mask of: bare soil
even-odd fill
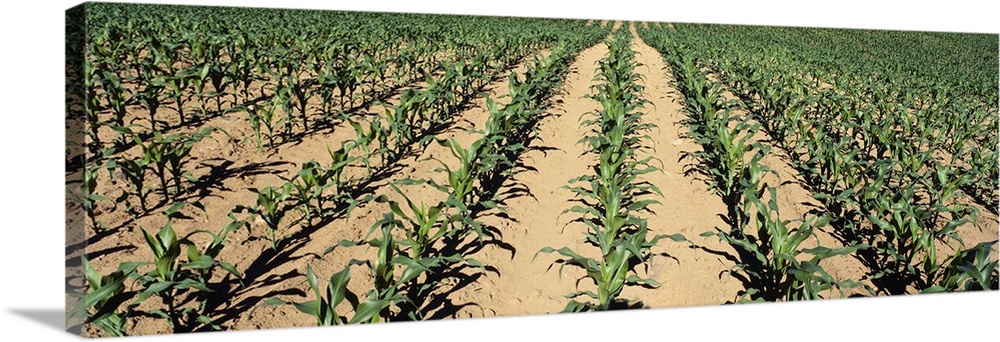
[[[588,281],[577,282],[584,272],[568,266],[560,273],[556,254],[537,254],[542,247],[568,247],[589,256],[594,248],[583,242],[585,225],[570,222],[573,214],[560,214],[573,205],[574,193],[564,187],[569,180],[591,172],[592,159],[578,141],[587,131],[578,124],[580,116],[600,106],[584,96],[591,93],[598,61],[609,52],[602,42],[581,52],[572,64],[560,94],[555,96],[539,125],[540,134],[521,158],[529,171],[517,173],[503,185],[503,189],[525,189],[525,193],[506,200],[509,217],[486,216],[483,222],[500,230],[499,242],[475,248],[470,256],[488,266],[488,270],[462,269],[455,279],[428,296],[426,319],[484,317],[553,313],[564,309],[567,293],[594,288]],[[689,248],[689,244],[662,240],[652,251],[670,256],[655,258],[645,275],[663,283],[659,288],[626,288],[621,296],[652,308],[723,304],[735,300],[743,285],[727,273],[735,265],[724,256],[733,249],[715,237],[700,237],[701,233],[728,227],[720,217],[727,210],[721,199],[709,190],[706,181],[685,172],[695,161],[680,158],[701,147],[685,135],[683,104],[671,73],[661,56],[636,35],[632,46],[641,65],[635,70],[644,76],[644,97],[650,101],[644,119],[659,127],[649,133],[654,144],[649,151],[663,162],[663,172],[647,174],[643,177],[665,193],[647,217],[651,234],[681,234],[701,248]],[[315,325],[314,319],[290,306],[269,306],[262,304],[269,296],[299,302],[313,299],[304,275],[308,264],[323,281],[354,259],[373,259],[374,251],[362,247],[338,248],[325,256],[323,251],[343,240],[360,240],[389,208],[385,203],[367,202],[346,215],[308,231],[286,228],[278,234],[294,234],[277,254],[270,247],[270,242],[258,238],[266,229],[261,221],[253,221],[251,229],[232,232],[219,258],[243,272],[242,285],[225,289],[210,309],[212,319],[226,329],[253,329]],[[173,227],[181,236],[199,229],[217,231],[230,222],[227,216],[236,205],[252,206],[256,200],[254,189],[283,184],[282,177],[290,177],[307,161],[329,162],[328,150],[355,136],[352,127],[343,124],[317,131],[279,147],[275,153],[258,153],[245,113],[231,113],[201,123],[224,130],[197,144],[187,168],[204,181],[183,200],[200,203],[182,210],[185,217],[173,220]],[[67,253],[67,265],[78,258],[81,244],[96,269],[107,274],[121,262],[150,259],[140,229],[153,233],[166,222],[162,206],[135,220],[121,208],[99,207],[99,218],[116,228],[106,235],[77,229],[85,218],[77,206],[67,200]],[[403,201],[388,185],[404,178],[444,180],[438,160],[453,165],[456,159],[446,147],[434,143],[400,161],[396,172],[372,184],[372,195]],[[796,181],[795,171],[779,153],[763,160],[779,174],[768,183],[781,185],[778,192],[783,219],[799,218],[819,203]],[[435,138],[453,138],[466,147],[480,135],[470,130],[481,129],[488,116],[485,97],[474,97],[466,109],[455,114],[456,121]],[[997,217],[981,209],[978,224],[959,228],[968,245],[997,239]],[[866,269],[850,256],[826,260],[822,266],[838,279],[859,279]],[[411,200],[432,205],[446,196],[429,186],[400,186]],[[169,332],[166,320],[141,318],[129,330],[137,335]],[[362,267],[353,267],[350,289],[361,295],[371,286],[372,276]],[[121,176],[103,174],[97,192],[118,194],[127,186]],[[506,104],[507,78],[505,72],[483,90],[491,98]],[[359,118],[382,112],[397,101],[402,88],[380,104],[373,104],[357,111]],[[833,247],[839,244],[826,230],[818,231],[818,243]],[[130,107],[132,117],[146,118],[146,111]],[[521,75],[528,65],[523,61],[511,70]],[[347,175],[361,176],[363,169],[355,164]],[[208,242],[207,236],[192,237],[200,246]],[[149,203],[156,203],[158,195],[153,194]],[[99,335],[92,327],[85,333]],[[178,128],[180,133],[194,128]]]

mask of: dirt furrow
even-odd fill
[[[809,210],[821,207],[820,203],[812,197],[812,193],[795,180],[797,174],[780,150],[773,149],[761,161],[777,174],[766,174],[763,181],[767,184],[776,188],[779,215],[781,220],[791,220],[790,227],[798,227],[798,220],[808,216]],[[708,287],[697,288],[693,293],[705,292],[705,289],[714,289],[707,292],[718,292],[731,294],[718,303],[733,300],[742,286],[738,281],[725,273],[733,264],[722,256],[713,254],[705,250],[693,250],[702,256],[696,258],[711,257],[727,266],[713,268],[715,279],[710,283],[699,283]],[[864,267],[856,260],[849,256],[838,256],[823,261],[822,265],[835,279],[846,280],[860,280],[864,273]],[[640,57],[640,62],[649,65],[651,70],[664,70],[663,74],[647,75],[647,79],[665,79],[664,84],[674,84],[673,75],[656,50],[646,44],[636,35],[636,51],[646,58]],[[711,250],[735,255],[732,248],[715,237],[702,238],[696,235],[713,229],[709,226],[682,233],[697,244]],[[819,245],[834,248],[843,246],[833,236],[823,229],[816,229],[816,238],[808,239],[801,247],[810,248]],[[673,99],[669,105],[673,107],[668,112],[677,114],[674,124],[682,133],[687,129],[679,122],[684,116],[681,94],[671,87],[667,95]],[[706,191],[707,183],[701,180],[693,181],[703,187],[700,193],[704,196],[710,196],[715,205],[714,210],[719,215],[723,215],[726,210],[724,203],[716,194]],[[701,149],[697,143],[688,139],[671,140],[672,137],[666,136],[656,141],[670,141],[671,144],[692,145],[689,151]],[[721,218],[715,217],[713,221],[715,226],[725,231],[731,228]],[[765,133],[759,133],[750,139],[750,143],[757,142],[767,143]],[[647,98],[655,102],[655,94],[658,89],[654,86],[647,88]],[[694,160],[685,160],[681,164],[697,167]],[[681,267],[685,268],[685,277],[690,277],[683,260],[679,260]],[[860,293],[863,289],[858,288],[847,291],[847,294]],[[667,306],[684,305],[689,303],[679,303],[663,302]],[[705,270],[691,264],[691,270]],[[674,197],[681,199],[685,197],[683,192]],[[828,293],[827,297],[837,297],[835,293]],[[726,93],[724,97],[733,98],[732,94]],[[670,197],[668,190],[664,189],[665,196]],[[682,300],[694,300],[689,295]],[[665,164],[678,159],[668,160],[664,158]],[[679,216],[665,215],[676,220]],[[658,154],[663,159],[664,154],[658,150]],[[687,195],[695,198],[702,197]],[[696,302],[690,304],[703,304]]]
[[[389,204],[377,202],[367,202],[350,213],[348,217],[336,219],[323,228],[323,233],[318,232],[311,235],[307,245],[302,246],[292,258],[305,260],[283,265],[281,269],[270,272],[276,274],[284,273],[295,279],[278,284],[265,291],[255,291],[258,295],[271,294],[300,294],[309,289],[300,276],[308,263],[320,277],[326,277],[341,270],[351,259],[364,260],[374,260],[375,251],[366,247],[339,248],[323,256],[324,251],[344,239],[356,241],[364,237],[374,224],[390,211]],[[387,185],[405,179],[432,179],[441,184],[447,184],[445,176],[434,170],[442,166],[437,159],[455,168],[457,160],[446,147],[432,141],[425,149],[415,151],[414,155],[398,162],[398,171],[379,181],[371,196],[380,196],[398,202],[405,213],[410,212],[403,197]],[[485,96],[476,96],[463,111],[454,114],[455,123],[434,137],[435,140],[454,138],[462,147],[466,147],[482,135],[471,131],[481,128],[489,116]],[[289,317],[285,322],[266,319],[256,319],[248,315],[241,317],[234,328],[267,328],[269,324],[274,326],[305,325],[313,324],[312,318],[298,312],[293,307],[270,307],[258,306],[256,314],[271,317]],[[446,194],[426,185],[399,185],[400,190],[412,201],[418,205],[422,203],[431,206],[446,198]],[[533,57],[528,57],[511,70],[498,76],[498,80],[488,85],[483,92],[501,104],[510,101],[500,97],[508,92],[508,72],[523,74]],[[366,267],[353,267],[350,289],[360,295],[371,288],[372,278]],[[445,318],[453,314],[462,303],[451,305],[452,298],[450,292],[444,299],[448,301],[445,305],[438,304],[431,314],[435,318]],[[282,296],[288,299],[297,298],[293,296]],[[547,55],[548,51],[541,51],[541,55]]]
[[[354,138],[354,130],[345,123],[311,133],[292,142],[278,146],[274,153],[258,153],[252,132],[246,122],[246,113],[231,113],[209,119],[204,125],[218,128],[226,134],[217,133],[195,145],[187,169],[200,178],[191,193],[179,199],[195,203],[182,210],[183,216],[173,220],[173,228],[181,235],[200,229],[216,232],[229,222],[228,214],[237,205],[252,206],[256,200],[256,194],[251,190],[271,186],[280,186],[284,181],[278,176],[293,177],[302,163],[312,160],[329,165],[328,147],[334,151],[345,141]],[[351,219],[339,219],[313,228],[306,238],[298,238],[276,252],[270,250],[270,242],[249,236],[265,236],[267,229],[259,219],[251,223],[251,230],[241,229],[230,234],[219,259],[233,264],[244,273],[244,286],[232,289],[222,297],[213,300],[213,319],[229,328],[238,329],[313,325],[314,321],[309,317],[288,306],[275,308],[260,305],[267,296],[278,294],[289,300],[304,296],[308,288],[302,276],[306,263],[311,264],[320,277],[327,277],[345,265],[350,258],[362,259],[369,256],[358,248],[342,253],[337,262],[316,261],[325,249],[344,239],[358,239],[384,212],[363,207],[351,214]],[[93,238],[86,250],[96,268],[105,272],[114,268],[118,262],[150,259],[149,253],[139,229],[154,233],[164,224],[163,208],[159,208],[131,223],[123,209],[103,213],[100,217],[115,226],[123,226],[108,236]],[[440,149],[438,155],[451,153],[435,143],[425,151],[416,151],[416,155],[400,162],[400,171],[374,185],[377,195],[392,191],[384,184],[405,177],[421,177],[431,172],[436,166],[424,165],[417,173],[416,161],[427,157],[426,152]],[[457,122],[444,134],[462,136],[464,129],[473,128],[485,121],[485,100],[478,97],[470,101],[469,108],[484,108],[478,112],[471,110],[456,114]],[[507,76],[511,70],[522,74],[531,59],[530,55],[513,69],[501,72],[496,80],[484,89],[494,98],[507,92]],[[356,111],[354,119],[380,114],[397,102],[405,87],[396,91],[383,103],[372,103]],[[139,333],[169,330],[164,320],[141,320],[133,331]],[[283,223],[283,228],[301,214],[292,208]],[[278,235],[295,234],[299,225],[280,229]],[[193,237],[199,247],[207,243],[207,235]],[[344,174],[359,174],[360,167],[353,167]],[[416,82],[406,87],[425,87],[425,82]],[[124,180],[106,186],[125,187]],[[364,284],[365,278],[359,275],[357,283]],[[151,195],[150,199],[154,204],[159,195]],[[362,158],[371,157],[358,155],[356,150],[351,155]]]
[[[585,227],[581,225],[566,225],[572,216],[559,214],[572,205],[573,193],[561,187],[569,183],[570,179],[592,172],[583,145],[576,144],[585,131],[579,127],[578,118],[584,113],[598,108],[597,102],[584,98],[595,74],[596,62],[607,53],[605,44],[598,44],[581,52],[573,64],[564,84],[563,93],[554,97],[553,102],[562,104],[549,110],[550,115],[539,123],[540,132],[531,149],[522,156],[529,171],[518,172],[502,186],[506,189],[516,186],[526,188],[531,195],[510,198],[506,201],[509,215],[514,221],[490,218],[486,223],[497,225],[502,233],[503,246],[488,245],[473,257],[496,268],[496,272],[487,273],[475,284],[451,295],[456,301],[469,304],[457,313],[457,317],[504,316],[559,312],[565,305],[567,300],[562,296],[574,290],[574,282],[582,273],[567,267],[560,280],[558,265],[551,266],[555,255],[535,254],[544,246],[560,247],[567,246],[577,250],[589,249],[582,240]]]
[[[663,173],[649,173],[642,178],[657,186],[665,196],[657,199],[662,203],[649,206],[654,213],[647,216],[650,234],[681,234],[694,243],[715,251],[732,253],[731,249],[714,236],[705,238],[698,235],[718,228],[727,230],[727,225],[719,216],[727,211],[722,199],[708,190],[708,185],[701,179],[684,172],[690,167],[695,167],[695,161],[681,157],[701,149],[698,143],[684,136],[688,130],[681,122],[685,117],[682,95],[674,88],[675,81],[668,67],[658,52],[639,38],[633,27],[633,49],[640,64],[635,70],[645,78],[643,97],[649,101],[643,119],[659,127],[649,133],[654,143],[655,156],[663,162]],[[642,300],[647,307],[669,307],[699,305],[714,305],[734,300],[741,283],[724,273],[734,265],[723,256],[692,248],[686,244],[664,239],[652,251],[656,253],[668,253],[670,257],[656,257],[650,268],[649,276],[664,284],[655,289],[625,288],[622,297]]]

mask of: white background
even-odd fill
[[[64,243],[63,107],[63,12],[77,1],[5,1],[0,13],[3,30],[0,117],[2,152],[0,156],[0,197],[4,203],[0,208],[0,270],[2,286],[0,293],[0,332],[6,341],[74,339],[62,331]],[[955,340],[989,336],[991,341],[998,336],[1000,292],[989,293],[836,300],[822,302],[669,309],[592,314],[561,315],[394,324],[317,329],[298,329],[144,337],[139,340],[160,341],[208,341],[221,338],[255,341],[314,339],[417,340],[485,339],[504,340],[511,338],[592,340],[610,338],[631,338],[716,340],[735,337],[752,340],[817,339],[821,340],[940,339]],[[409,12],[446,13],[636,20],[948,31],[999,33],[996,5],[972,1],[908,2],[900,6],[872,1],[832,1],[822,2],[790,1],[685,1],[674,3],[655,1],[595,1],[549,2],[537,0],[479,1],[400,1],[370,0],[324,3],[308,1],[164,1],[160,3]]]

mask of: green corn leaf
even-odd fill
[[[378,315],[380,311],[389,305],[389,299],[377,299],[375,300],[370,300],[360,303],[349,323],[352,324],[356,323],[369,322]]]

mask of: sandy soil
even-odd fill
[[[803,184],[802,177],[790,162],[790,157],[780,148],[773,148],[760,162],[772,169],[777,175],[769,174],[763,178],[766,183],[777,187],[778,207],[782,220],[793,220],[792,227],[797,227],[797,220],[808,217],[811,210],[822,209],[822,205]],[[968,248],[980,242],[993,241],[998,238],[998,217],[968,197],[962,197],[958,201],[974,207],[978,212],[976,219],[957,228],[957,232]],[[876,288],[865,275],[870,270],[853,255],[843,255],[825,259],[821,264],[835,279],[860,281],[863,286],[845,290],[845,296],[860,295],[869,295],[865,288],[872,289]],[[815,237],[804,242],[802,246],[806,248],[818,245],[833,248],[840,248],[845,246],[836,236],[833,227],[829,225],[814,229]],[[953,240],[948,244],[937,242],[937,253],[940,259],[954,252],[958,246]],[[774,146],[766,132],[761,131],[751,138],[749,142],[761,142]],[[656,55],[655,50],[642,43],[635,51],[647,50]],[[728,100],[736,99],[736,96],[724,88],[723,97]],[[825,295],[829,298],[839,297],[837,293],[830,291]],[[747,115],[741,110],[735,110],[734,115]],[[665,77],[671,77],[669,71]],[[668,22],[666,27],[673,27]],[[991,256],[996,261],[997,255]],[[911,293],[917,290],[910,288]],[[715,75],[709,75],[712,80]]]
[[[572,64],[561,94],[556,95],[539,124],[540,134],[521,158],[529,171],[517,173],[503,185],[503,189],[526,189],[526,194],[506,199],[509,218],[488,215],[481,220],[500,231],[499,241],[472,248],[469,256],[490,267],[487,271],[456,269],[453,280],[427,296],[424,307],[428,319],[522,315],[560,312],[566,304],[565,293],[594,287],[588,281],[576,282],[584,272],[568,266],[560,276],[555,254],[537,254],[543,246],[568,247],[587,256],[597,252],[583,241],[584,224],[570,224],[573,214],[559,214],[573,205],[574,193],[562,187],[571,179],[591,172],[591,158],[577,142],[585,133],[577,118],[600,107],[584,95],[590,94],[598,62],[609,49],[602,43],[583,50]],[[734,266],[723,254],[733,250],[715,237],[702,238],[698,234],[727,226],[719,216],[726,211],[722,199],[710,192],[705,181],[683,171],[694,161],[679,158],[701,147],[684,136],[682,101],[670,71],[658,53],[635,35],[632,47],[641,66],[636,69],[645,78],[646,119],[659,127],[650,133],[655,149],[651,152],[663,162],[663,172],[643,176],[665,193],[647,217],[652,234],[682,234],[702,248],[689,248],[687,244],[663,240],[652,251],[670,255],[656,258],[646,275],[664,283],[655,289],[626,287],[621,297],[641,302],[649,308],[721,304],[735,300],[743,285],[725,272]],[[304,276],[307,264],[324,280],[344,267],[350,259],[372,259],[374,252],[361,247],[339,248],[324,256],[323,251],[342,240],[360,240],[389,207],[386,203],[368,202],[348,214],[307,230],[285,226],[279,234],[294,234],[277,254],[268,241],[254,238],[266,232],[261,221],[253,221],[251,229],[232,232],[220,258],[245,273],[240,287],[235,281],[210,303],[211,318],[225,329],[251,329],[315,325],[314,319],[290,306],[266,306],[263,301],[273,296],[294,302],[313,299]],[[184,216],[173,221],[173,227],[182,235],[200,229],[217,231],[229,222],[227,216],[235,205],[254,205],[256,196],[252,189],[279,185],[309,160],[328,163],[327,147],[335,148],[355,134],[345,123],[313,132],[294,142],[281,145],[274,154],[258,153],[244,113],[232,113],[202,123],[225,130],[197,144],[187,168],[203,180],[184,200],[200,203],[182,209]],[[76,206],[67,202],[67,265],[76,264],[82,247],[96,268],[106,274],[120,262],[149,259],[149,254],[140,230],[154,232],[165,223],[161,207],[135,220],[121,209],[100,208],[100,218],[118,229],[104,235],[76,229],[84,218]],[[372,195],[402,200],[387,184],[406,178],[444,180],[435,158],[452,165],[455,159],[447,148],[434,143],[402,159],[391,174],[368,185]],[[465,110],[455,114],[457,120],[435,138],[453,138],[466,147],[480,135],[469,130],[481,129],[488,116],[484,97],[474,97]],[[795,180],[779,187],[781,214],[787,219],[800,217],[818,202]],[[997,217],[981,210],[980,230],[964,226],[960,231],[969,242],[997,239]],[[858,279],[865,269],[851,257],[826,260],[823,265],[836,278]],[[411,200],[433,205],[446,196],[427,186],[401,186]],[[771,184],[796,179],[795,171],[779,153],[763,160],[780,174]],[[385,107],[397,102],[402,89],[426,85],[418,82],[393,91],[383,105],[374,104],[357,109],[357,118],[383,112]],[[130,329],[133,334],[163,333],[169,330],[165,320],[141,319]],[[360,295],[371,287],[372,278],[364,267],[353,267],[350,289]],[[483,90],[489,97],[506,104],[507,79],[505,71]],[[111,194],[127,186],[119,176],[103,174],[99,189]],[[825,230],[818,232],[820,245],[835,246],[837,241]],[[526,69],[525,61],[510,70],[521,75]],[[346,174],[360,176],[363,171],[356,164]],[[194,238],[199,245],[207,243],[205,235]],[[145,118],[146,112],[135,107],[136,116]],[[73,286],[80,286],[79,279],[69,275]]]

